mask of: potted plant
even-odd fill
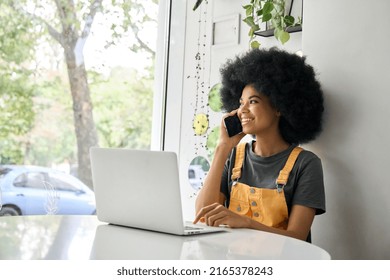
[[[293,4],[293,0],[289,0],[290,6],[287,10],[286,7],[286,0],[247,0],[250,2],[243,6],[246,16],[243,20],[250,28],[248,35],[250,39],[250,46],[253,48],[259,48],[260,42],[256,40],[256,36],[263,36],[267,37],[272,35],[283,44],[287,42],[290,38],[289,32],[294,32],[302,30],[301,28],[302,18],[295,19],[295,17],[291,15],[291,9]],[[203,0],[197,0],[193,8],[194,11],[199,7]],[[266,26],[265,30],[261,30],[262,25]]]

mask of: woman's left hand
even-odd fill
[[[218,203],[214,203],[202,208],[198,213],[194,221],[195,224],[199,221],[206,223],[209,226],[213,226],[217,227],[223,225],[228,226],[232,228],[250,228],[250,217],[242,216],[231,211],[222,205]]]

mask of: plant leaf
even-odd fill
[[[263,7],[263,14],[267,14],[271,13],[271,12],[274,8],[274,6],[272,2],[266,2]]]
[[[279,40],[280,34],[281,29],[279,28],[275,28],[274,31],[274,37],[278,40]]]
[[[290,38],[290,34],[287,32],[283,30],[281,32],[280,30],[279,37],[279,41],[283,44],[285,44]]]
[[[269,14],[263,14],[262,18],[262,22],[266,22],[272,19],[272,14],[268,13]]]
[[[251,16],[253,12],[253,7],[250,5],[245,6],[248,8],[245,8],[246,12],[246,16]]]
[[[295,19],[293,16],[286,15],[284,18],[284,20],[286,27],[294,25]]]
[[[255,34],[254,33],[259,30],[260,30],[260,27],[257,25],[255,25],[251,27],[248,34],[251,38],[254,37]]]
[[[249,25],[251,27],[255,26],[256,25],[252,16],[248,16],[250,17],[245,18],[243,21]]]
[[[251,27],[248,33],[248,36],[251,38],[255,37],[254,36],[254,29],[252,28]]]
[[[252,41],[250,45],[251,48],[254,49],[258,49],[259,48],[261,44],[257,41]]]

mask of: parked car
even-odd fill
[[[205,171],[203,170],[201,165],[190,165],[188,169],[188,176],[190,184],[194,190],[200,190],[203,185],[203,181],[206,175]]]
[[[0,216],[15,215],[33,215],[56,214],[95,214],[96,210],[94,192],[79,180],[71,175],[49,168],[33,166],[0,165]]]

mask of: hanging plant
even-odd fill
[[[294,27],[301,25],[302,19],[298,17],[296,20],[294,16],[291,16],[290,11],[286,11],[286,0],[250,0],[248,4],[243,6],[246,16],[243,20],[250,28],[248,35],[250,39],[250,44],[251,48],[260,48],[260,42],[256,40],[256,36],[261,34],[261,26],[265,25],[267,31],[273,31],[273,36],[284,45],[290,38],[289,30]],[[197,0],[193,9],[194,11],[199,7],[203,0]],[[291,1],[291,7],[293,1]]]
[[[290,39],[289,29],[294,26],[301,25],[301,18],[296,19],[290,15],[290,12],[286,12],[286,5],[285,0],[251,0],[250,3],[244,6],[246,17],[243,21],[250,27],[249,35],[250,39],[251,48],[257,48],[261,45],[255,38],[261,29],[260,26],[265,23],[267,30],[273,30],[274,35],[277,40],[284,44]]]

